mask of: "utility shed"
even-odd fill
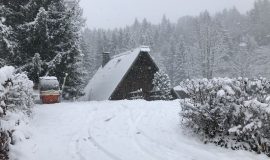
[[[137,91],[141,91],[144,99],[149,99],[149,94],[153,88],[152,82],[155,73],[159,70],[149,53],[150,49],[147,47],[141,47],[115,56],[111,58],[108,58],[108,53],[105,53],[103,57],[105,61],[103,59],[103,64],[96,73],[90,81],[85,89],[85,99],[93,101],[112,100],[130,99],[130,94]]]

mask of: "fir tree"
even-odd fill
[[[80,56],[82,56],[80,45],[81,43],[81,29],[84,24],[84,20],[82,17],[82,11],[79,6],[79,2],[76,2],[72,8],[65,8],[64,1],[54,2],[51,8],[49,8],[49,13],[51,18],[55,17],[59,18],[55,25],[49,25],[55,30],[54,26],[60,28],[53,32],[52,38],[53,37],[56,39],[53,39],[55,57],[49,62],[47,74],[56,75],[62,84],[63,83],[65,75],[68,74],[67,80],[65,86],[63,93],[65,98],[70,98],[77,97],[83,94],[82,89],[83,82],[82,81],[83,76],[81,70],[83,69],[81,64],[81,60]]]
[[[29,78],[31,78],[36,86],[39,82],[39,77],[40,77],[43,70],[42,66],[44,65],[42,61],[39,53],[36,53],[32,59],[31,66],[30,64],[29,68],[30,66],[28,74]]]
[[[12,24],[10,30],[14,30],[15,34],[9,34],[6,36],[14,35],[16,40],[18,41],[18,46],[12,45],[15,49],[16,53],[14,56],[9,56],[11,60],[9,64],[19,67],[19,70],[28,72],[28,77],[36,83],[38,83],[38,77],[48,75],[55,76],[59,79],[60,83],[63,83],[65,75],[68,74],[66,86],[64,93],[70,94],[70,98],[79,96],[82,89],[81,84],[82,84],[81,65],[79,64],[81,60],[80,56],[82,55],[80,47],[81,33],[81,29],[84,23],[84,19],[82,17],[82,11],[79,6],[79,2],[75,2],[73,6],[70,8],[66,6],[64,0],[49,1],[41,0],[34,0],[27,3],[24,1],[20,2],[21,6],[20,10],[21,17],[12,21],[11,20],[15,13],[17,13],[19,9],[15,7],[15,3],[7,4],[3,5],[9,10],[16,10],[10,14],[4,13],[10,19],[4,23]]]
[[[169,78],[168,75],[161,71],[155,73],[154,78],[152,83],[154,87],[154,91],[159,94],[158,95],[159,99],[165,100],[169,100],[172,99],[171,90],[171,83]]]
[[[7,63],[10,62],[11,58],[12,57],[13,57],[15,53],[14,52],[16,46],[16,42],[13,35],[14,33],[12,28],[10,27],[8,27],[1,22],[5,20],[0,20],[0,60],[1,62],[0,67],[2,64],[2,66]]]

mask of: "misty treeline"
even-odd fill
[[[254,7],[245,14],[241,14],[236,8],[228,9],[211,16],[208,11],[204,11],[200,15],[195,17],[189,16],[182,17],[175,23],[170,22],[168,18],[163,17],[160,24],[152,24],[145,19],[140,22],[136,19],[133,25],[112,30],[96,29],[86,29],[83,34],[82,48],[84,55],[84,65],[88,70],[87,79],[91,78],[95,71],[101,64],[101,53],[104,51],[109,52],[113,55],[142,45],[147,45],[151,47],[151,53],[162,69],[166,71],[171,79],[173,85],[177,85],[182,80],[189,78],[194,78],[231,77],[251,77],[259,76],[270,77],[270,6],[270,0],[259,0],[254,3]]]
[[[62,84],[66,74],[68,74],[64,93],[67,98],[75,97],[81,95],[82,85],[82,80],[83,76],[81,70],[81,62],[82,56],[80,47],[81,31],[85,21],[82,17],[82,11],[77,0],[75,0],[71,3],[68,4],[63,0],[0,0],[0,66],[9,65],[16,67],[17,72],[26,72],[29,78],[37,85],[40,76],[56,76]]]

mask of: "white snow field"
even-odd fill
[[[140,101],[120,101],[116,102],[108,101],[103,102],[87,102],[65,103],[50,105],[37,105],[34,110],[34,114],[29,126],[31,134],[31,138],[20,142],[11,148],[11,155],[13,159],[24,160],[218,160],[261,160],[268,159],[266,156],[244,151],[234,151],[218,147],[211,144],[206,145],[201,142],[194,136],[187,134],[181,129],[179,115],[180,109],[178,101],[167,102],[161,101],[152,102]]]

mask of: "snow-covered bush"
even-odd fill
[[[253,151],[260,153],[262,152],[270,156],[270,109],[269,104],[270,82],[263,78],[252,80],[240,78],[236,79],[219,78],[209,80],[205,79],[193,80],[188,80],[181,83],[180,86],[185,88],[191,98],[182,102],[181,101],[182,110],[181,114],[182,120],[182,124],[186,127],[190,128],[202,138],[205,143],[214,143],[220,146],[233,149],[243,149]]]
[[[154,73],[154,78],[152,83],[154,87],[154,93],[155,91],[156,95],[154,95],[156,99],[167,100],[168,100],[172,99],[171,90],[171,83],[169,78],[168,75],[161,71]]]
[[[10,88],[11,84],[11,78],[13,74],[14,70],[14,68],[12,67],[6,66],[1,68],[0,69],[0,104],[1,108],[0,109],[0,113],[1,117],[4,115],[7,107],[6,106],[6,95],[8,92]]]
[[[33,89],[33,83],[28,78],[25,74],[14,74],[15,68],[7,66],[0,69],[0,159],[3,160],[8,159],[9,143],[15,143],[16,139],[16,135],[18,126],[22,125],[23,118],[25,114],[29,115],[31,112],[31,108],[33,105],[33,95],[32,97]]]
[[[33,98],[33,82],[29,80],[26,74],[16,74],[12,76],[11,81],[12,79],[12,84],[6,97],[6,103],[8,110],[13,111],[17,111],[15,110],[21,111],[25,113],[30,114],[32,107],[34,103]]]
[[[0,68],[0,118],[1,122],[2,120],[6,114],[6,110],[5,97],[6,93],[7,93],[10,86],[8,79],[10,79],[14,70],[14,68],[12,67],[2,67],[4,68]],[[0,159],[4,159],[2,160],[8,159],[8,154],[7,156],[8,149],[8,145],[10,141],[9,134],[9,132],[4,129],[2,125],[2,123],[0,123]]]

